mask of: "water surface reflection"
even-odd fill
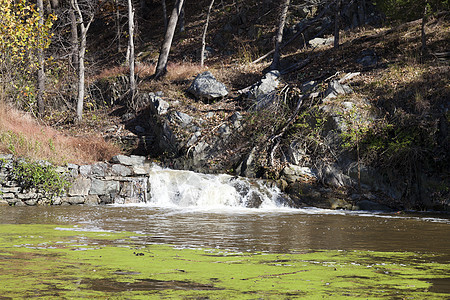
[[[431,216],[427,215],[388,215],[384,216],[365,213],[351,213],[310,210],[282,210],[271,211],[244,209],[220,211],[131,206],[78,207],[0,207],[0,224],[40,224],[79,225],[85,228],[134,232],[143,233],[142,243],[168,243],[177,245],[197,247],[215,247],[245,251],[257,251],[286,252],[299,249],[326,249],[429,252],[445,255],[448,259],[450,246],[450,221],[448,215]]]

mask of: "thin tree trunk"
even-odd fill
[[[183,6],[182,5],[179,17],[179,32],[182,33],[185,31],[185,16],[184,3]]]
[[[118,0],[115,0],[116,18],[115,17],[116,25],[117,33],[116,31],[117,41],[117,45],[118,53],[120,53],[121,49],[121,30],[120,17],[120,13],[119,9]]]
[[[78,35],[77,22],[75,14],[74,9],[70,9],[69,12],[70,19],[71,23],[71,36],[72,52],[71,59],[72,59],[71,63],[76,72],[77,70],[78,72],[79,60],[78,61],[79,54],[79,46]]]
[[[85,64],[84,66],[85,52],[86,47],[85,30],[84,25],[82,25],[81,28],[81,35],[82,35],[80,48],[79,50],[78,83],[77,109],[77,120],[80,121],[82,120],[83,108],[84,104],[85,74]]]
[[[85,66],[84,62],[86,49],[86,45],[87,33],[95,15],[92,13],[89,20],[85,26],[83,16],[78,4],[78,0],[72,0],[72,7],[77,11],[79,19],[81,38],[79,50],[78,54],[79,62],[78,90],[77,103],[77,121],[81,121],[82,117],[84,101],[85,87]]]
[[[168,25],[167,12],[166,1],[164,0],[162,0],[163,17],[164,25],[164,30],[166,33]]]
[[[341,0],[337,0],[336,4],[335,15],[335,19],[334,38],[334,48],[337,49],[339,48],[339,38],[340,40],[339,33],[340,29],[339,25],[340,21],[340,12]]]
[[[202,47],[200,55],[201,55],[200,62],[201,67],[205,66],[204,65],[204,61],[206,42],[206,35],[209,22],[210,16],[211,11],[214,4],[214,0],[211,0],[211,2],[208,8],[208,10],[205,25],[202,37]]]
[[[44,97],[43,97],[45,89],[45,81],[44,58],[44,52],[42,47],[41,46],[38,50],[38,63],[39,67],[38,72],[38,90],[37,97],[38,113],[41,117],[44,113],[45,108],[44,103]],[[44,22],[44,11],[43,0],[37,0],[37,5],[39,13],[39,27],[43,28]]]
[[[131,102],[133,101],[136,90],[135,75],[135,65],[134,44],[134,9],[132,4],[132,0],[128,0],[128,9],[129,21],[128,19],[129,27],[129,47],[130,51],[129,60],[129,67],[130,75],[129,73],[130,84]]]
[[[176,2],[169,21],[160,53],[154,78],[156,79],[160,78],[166,74],[167,70],[167,66],[168,58],[172,42],[176,27],[179,15],[184,2],[184,0],[176,0]]]
[[[276,42],[275,47],[273,59],[272,63],[270,67],[272,70],[277,69],[279,68],[281,55],[280,52],[280,48],[283,37],[283,32],[286,21],[290,0],[284,0],[282,4],[282,7],[279,22],[276,38]]]

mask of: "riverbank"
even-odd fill
[[[449,126],[448,87],[449,67],[445,54],[449,35],[447,13],[429,19],[426,25],[428,46],[426,55],[419,55],[421,22],[415,21],[392,27],[366,26],[342,31],[340,49],[334,49],[326,36],[305,42],[301,47],[287,47],[280,69],[269,72],[269,61],[254,62],[237,59],[246,51],[232,55],[221,52],[212,55],[210,66],[202,68],[191,62],[170,64],[166,78],[157,82],[143,77],[132,108],[123,97],[128,89],[126,67],[106,66],[89,79],[89,89],[98,91],[90,95],[90,108],[82,122],[74,122],[70,109],[57,111],[42,118],[42,122],[59,129],[47,132],[36,123],[12,122],[14,114],[8,109],[0,117],[0,151],[35,160],[45,160],[66,167],[71,164],[86,165],[107,161],[115,154],[139,155],[164,167],[210,174],[225,174],[270,181],[288,195],[298,207],[305,206],[340,209],[449,210]],[[205,79],[222,91],[218,98],[200,92],[195,85]],[[149,73],[153,65],[143,58],[139,65]],[[177,54],[190,45],[180,42]],[[16,115],[15,120],[26,120],[22,115]]]

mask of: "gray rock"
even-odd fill
[[[126,166],[139,165],[143,164],[145,161],[145,157],[143,156],[132,155],[132,156],[121,155],[117,155],[113,157],[112,156],[111,162],[117,164],[121,164]]]
[[[15,201],[14,206],[27,206],[24,202],[20,201],[16,202]]]
[[[107,175],[108,166],[106,163],[100,162],[93,165],[92,164],[91,170],[91,174],[94,175],[98,176],[102,176],[102,177]]]
[[[152,103],[155,111],[158,115],[163,115],[167,113],[170,107],[169,103],[165,101],[161,98],[157,96],[156,96],[152,99]]]
[[[79,166],[75,164],[69,163],[68,162],[67,167],[70,171],[71,170],[74,169],[78,171]]]
[[[7,199],[3,199],[5,200],[11,205],[13,205],[17,202],[21,202],[21,200],[16,198],[9,198]]]
[[[330,165],[326,165],[324,166],[323,166],[319,173],[319,178],[326,184],[330,186],[337,187],[354,186],[355,183],[349,176],[345,175],[339,167]]]
[[[276,90],[280,83],[280,72],[276,70],[272,70],[264,75],[262,79],[251,87],[247,94],[247,98],[255,100],[261,99],[263,96],[268,94]]]
[[[9,206],[9,202],[5,200],[1,199],[0,200],[0,206]]]
[[[7,193],[19,193],[21,189],[20,187],[4,187],[0,190],[3,194],[3,195]]]
[[[99,195],[88,195],[84,197],[84,203],[85,205],[94,206],[99,204],[101,200],[100,199],[98,196]]]
[[[4,193],[3,195],[2,193],[2,198],[5,199],[13,199],[15,198],[15,194],[13,193]]]
[[[330,45],[334,43],[334,37],[326,38],[320,38],[318,37],[308,41],[309,45],[312,47],[318,47],[323,46]]]
[[[328,88],[325,93],[325,96],[324,100],[329,100],[337,97],[338,95],[343,94],[348,94],[353,92],[353,90],[347,85],[345,85],[338,82],[340,81],[334,80],[330,82]]]
[[[145,175],[149,173],[149,168],[147,168],[143,165],[135,165],[131,167],[133,168],[132,169],[133,175]]]
[[[111,166],[111,170],[113,175],[124,176],[128,176],[132,174],[132,171],[127,167],[121,164],[114,164]]]
[[[193,120],[193,118],[187,114],[182,112],[176,111],[174,115],[176,119],[180,122],[182,127],[187,127]]]
[[[56,197],[52,199],[52,205],[60,205],[62,204],[62,200],[61,197]]]
[[[130,157],[133,165],[140,165],[144,164],[144,163],[146,159],[146,157],[145,156],[131,155]]]
[[[199,165],[202,160],[207,156],[206,150],[208,149],[209,145],[205,141],[201,141],[195,145],[192,154],[193,152],[193,161],[194,165]]]
[[[17,198],[24,200],[27,199],[32,199],[37,198],[37,193],[29,192],[27,193],[21,193],[17,195]]]
[[[37,200],[35,199],[31,199],[24,201],[26,205],[31,206],[35,206],[37,204]]]
[[[68,192],[69,197],[70,196],[79,196],[88,195],[90,187],[91,187],[91,180],[88,178],[82,177],[80,176],[73,180]]]
[[[224,97],[228,95],[228,90],[224,84],[216,80],[210,71],[206,71],[196,76],[196,77],[188,89],[188,91],[192,94],[198,99],[206,99],[210,100]]]
[[[89,192],[89,194],[94,195],[107,195],[113,193],[117,193],[119,190],[119,182],[115,181],[106,181],[97,179],[93,179],[92,181],[91,188]]]
[[[91,169],[92,169],[91,165],[83,165],[79,167],[79,169],[80,175],[85,176],[87,176],[91,174]]]
[[[308,167],[302,167],[295,165],[290,164],[283,169],[282,174],[288,183],[305,180],[309,181],[309,180],[313,179],[315,180],[317,178],[315,173]]]

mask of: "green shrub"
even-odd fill
[[[58,173],[53,165],[39,162],[31,162],[23,160],[18,160],[13,163],[13,167],[11,175],[11,179],[17,182],[24,190],[35,189],[40,192],[50,196],[63,194],[65,190],[69,189],[70,184],[66,177],[62,174]]]

